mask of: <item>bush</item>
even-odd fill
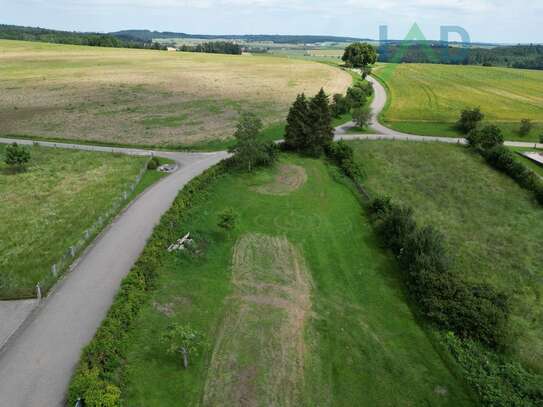
[[[343,141],[338,141],[330,144],[325,151],[328,158],[334,162],[342,171],[345,175],[355,181],[361,180],[364,176],[364,172],[361,166],[356,161],[354,158],[354,152],[351,146]]]
[[[221,228],[227,230],[231,230],[235,228],[237,223],[238,217],[237,213],[231,208],[226,208],[218,214],[218,221],[217,225]]]
[[[495,168],[505,173],[515,180],[521,187],[534,192],[539,203],[543,203],[543,197],[541,196],[543,188],[543,181],[532,171],[523,164],[517,160],[515,160],[514,153],[504,146],[499,145],[483,152],[483,155],[487,162]]]
[[[539,137],[539,143],[542,143],[543,145],[543,135],[542,133]]]
[[[467,140],[470,146],[478,149],[487,150],[504,143],[504,138],[501,131],[497,126],[493,125],[488,125],[480,129],[474,129],[470,131]]]
[[[334,94],[331,106],[331,112],[334,117],[339,117],[343,115],[348,113],[351,109],[350,101],[347,97],[340,94]]]
[[[155,170],[160,166],[160,162],[158,158],[156,157],[152,157],[150,161],[148,162],[147,169],[150,170]]]
[[[467,381],[477,393],[482,405],[495,407],[528,406],[538,406],[543,405],[543,378],[527,371],[519,364],[511,362],[503,356],[492,353],[470,340],[462,340],[450,332],[443,336],[443,340],[450,352],[463,370],[463,375]]]
[[[83,350],[80,362],[69,387],[69,402],[72,406],[81,396],[86,406],[119,406],[120,392],[116,384],[117,379],[116,370],[120,365],[124,357],[125,348],[122,343],[129,329],[147,300],[155,282],[165,249],[171,242],[178,238],[179,227],[186,215],[187,210],[191,208],[200,195],[213,181],[227,170],[227,166],[222,163],[209,169],[188,183],[178,195],[168,212],[162,217],[160,223],[155,229],[152,236],[140,257],[123,282],[105,319],[90,344]]]
[[[526,136],[531,132],[533,128],[533,124],[531,120],[529,119],[522,119],[520,125],[519,130],[519,134],[522,136]]]
[[[479,107],[469,109],[465,109],[461,112],[461,116],[457,123],[457,128],[465,134],[467,134],[477,128],[480,122],[484,119],[484,115],[481,111]]]
[[[19,145],[16,143],[7,146],[5,154],[5,163],[9,166],[15,169],[19,169],[23,170],[26,168],[26,164],[30,161],[30,152],[28,148]]]
[[[421,228],[416,225],[411,208],[395,205],[387,198],[377,198],[369,205],[377,232],[383,242],[398,258],[408,293],[417,305],[420,312],[424,317],[440,328],[454,331],[459,337],[476,339],[488,347],[499,348],[504,345],[506,328],[509,316],[509,304],[506,296],[485,285],[469,285],[450,271],[450,259],[446,253],[443,235],[431,226]]]

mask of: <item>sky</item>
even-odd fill
[[[468,32],[473,42],[512,43],[543,43],[543,0],[312,0],[45,0],[0,0],[0,24],[10,24],[78,31],[110,32],[125,29],[145,29],[202,34],[295,34],[334,35],[379,39],[379,26],[388,25],[389,39],[404,39],[413,23],[418,23],[426,39],[439,39],[441,26],[461,26]],[[452,35],[450,40],[460,39]]]

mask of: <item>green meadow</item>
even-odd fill
[[[512,356],[527,366],[543,373],[543,289],[541,283],[543,276],[543,252],[540,245],[543,240],[543,211],[531,193],[518,186],[511,178],[493,169],[477,154],[464,147],[437,143],[424,143],[375,141],[375,142],[352,142],[358,160],[363,164],[368,175],[365,185],[372,194],[389,196],[395,201],[412,207],[419,222],[436,226],[445,235],[447,248],[453,259],[452,269],[473,283],[486,282],[508,293],[512,299],[512,317],[509,328]]]
[[[335,168],[320,160],[283,155],[275,169],[262,169],[253,174],[228,174],[219,178],[196,201],[178,231],[179,237],[190,232],[194,238],[193,248],[167,254],[158,272],[158,280],[150,298],[130,330],[124,344],[127,356],[115,375],[122,391],[123,403],[132,406],[212,405],[283,406],[422,406],[467,406],[474,405],[452,363],[436,346],[416,320],[402,293],[394,260],[381,249],[355,193]],[[169,355],[165,344],[159,339],[170,323],[188,324],[204,336],[197,355],[192,356],[189,369],[184,370],[179,356]],[[217,227],[218,215],[226,208],[232,208],[239,215],[236,228],[227,232]]]
[[[79,242],[85,231],[113,206],[114,201],[133,183],[147,159],[120,155],[49,148],[31,147],[31,160],[25,172],[14,172],[4,164],[5,145],[0,145],[0,233],[0,245],[2,254],[0,258],[0,299],[35,296],[35,284],[42,281],[42,288],[46,291],[55,280],[51,275],[51,266],[59,261],[71,246]],[[161,175],[157,172],[147,172],[135,193],[156,181]]]

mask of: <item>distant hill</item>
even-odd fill
[[[38,27],[29,27],[10,25],[4,25],[0,24],[0,39],[4,39],[30,41],[78,45],[121,48],[152,48],[153,44],[151,42],[130,38],[100,33],[73,32],[47,29]]]
[[[279,44],[311,44],[329,42],[344,42],[367,41],[374,41],[370,39],[351,37],[316,35],[218,35],[192,34],[172,32],[164,32],[145,30],[124,30],[110,33],[115,36],[122,36],[126,38],[131,38],[144,41],[151,41],[155,39],[183,39],[224,40],[240,40],[250,42],[273,42]]]

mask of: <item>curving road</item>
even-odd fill
[[[185,184],[211,166],[227,157],[227,153],[187,153],[157,152],[157,154],[174,160],[178,163],[178,170],[163,179],[138,197],[105,231],[86,252],[73,269],[56,288],[5,347],[0,357],[0,407],[55,407],[64,405],[67,386],[80,356],[82,348],[91,340],[109,308],[121,282],[139,256],[152,232],[162,215],[171,205],[178,192]],[[113,151],[109,148],[59,143],[39,143],[44,145],[95,151]],[[149,151],[115,148],[114,152],[136,155],[149,155]],[[15,140],[0,139],[0,143],[9,143]],[[33,142],[17,140],[20,144],[29,144]]]
[[[372,116],[370,127],[375,130],[377,134],[355,134],[348,132],[351,128],[355,127],[355,123],[351,122],[336,128],[336,140],[399,140],[423,142],[430,141],[440,142],[452,144],[466,144],[465,138],[455,138],[435,136],[421,136],[404,133],[396,131],[385,126],[378,121],[378,117],[386,105],[387,99],[387,92],[380,82],[373,77],[368,76],[367,80],[373,84],[375,92],[375,96],[371,104]],[[505,145],[511,147],[536,148],[543,148],[543,144],[539,143],[528,142],[506,141]]]

